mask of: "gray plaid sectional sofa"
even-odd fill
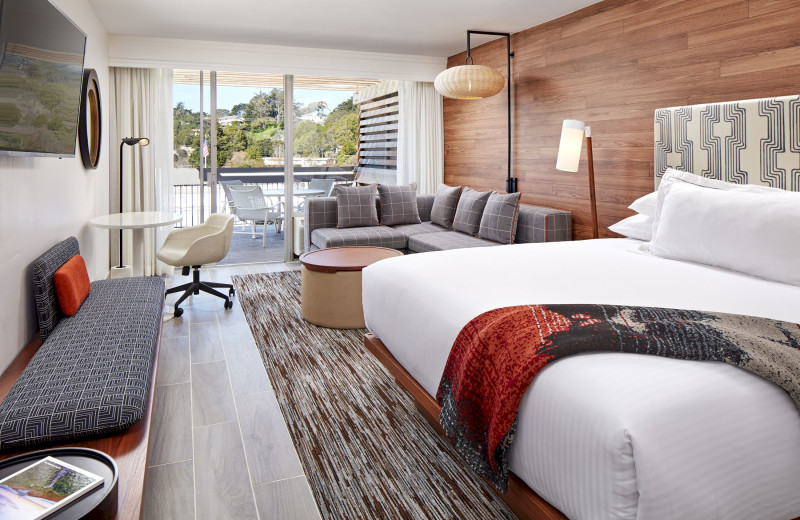
[[[416,253],[460,248],[493,246],[501,244],[444,228],[430,222],[434,195],[421,194],[416,196],[421,223],[408,225],[337,228],[337,198],[333,197],[307,199],[305,205],[304,242],[306,251],[332,247],[351,246],[378,246]],[[566,211],[520,204],[515,243],[549,242],[571,240],[572,232],[571,212]],[[377,210],[380,216],[380,201],[376,199]]]
[[[75,315],[66,318],[60,310],[53,282],[53,273],[65,262],[79,252],[77,239],[71,237],[56,245],[33,263],[34,290],[38,321],[43,343],[0,405],[0,451],[4,451],[113,434],[131,427],[143,417],[148,403],[155,354],[159,337],[165,285],[160,277],[139,277],[94,281],[88,295]]]

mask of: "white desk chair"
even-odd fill
[[[203,224],[171,231],[157,254],[157,258],[166,264],[183,268],[182,273],[185,277],[193,269],[193,281],[167,290],[166,295],[182,291],[185,291],[174,305],[174,317],[180,317],[184,311],[178,306],[191,295],[197,295],[202,291],[226,300],[223,308],[231,310],[233,303],[231,299],[236,293],[231,284],[201,281],[199,271],[202,265],[219,262],[228,254],[232,240],[234,215],[211,214]],[[228,288],[228,296],[214,288]]]

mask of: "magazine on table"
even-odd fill
[[[7,477],[0,480],[0,520],[36,520],[44,518],[64,507],[102,484],[103,478],[55,458],[47,457]]]

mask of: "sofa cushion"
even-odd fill
[[[432,194],[417,194],[417,203],[420,219],[422,222],[431,221],[431,211],[435,196]]]
[[[504,244],[510,244],[514,242],[518,218],[518,209],[521,195],[518,191],[517,193],[505,194],[492,193],[488,200],[484,209],[479,228],[478,237]]]
[[[87,437],[111,434],[127,429],[143,417],[148,401],[154,356],[160,328],[165,284],[160,277],[134,277],[93,282],[90,293],[76,315],[62,319],[39,349],[0,405],[0,449],[14,449],[52,443],[63,443]]]
[[[405,235],[396,229],[385,226],[370,226],[344,229],[330,228],[315,229],[311,234],[311,243],[321,248],[348,246],[371,246],[404,249],[408,243]]]
[[[447,229],[452,229],[459,198],[462,190],[461,186],[451,187],[443,184],[439,186],[436,192],[431,213],[431,222],[439,225]]]
[[[368,226],[375,226],[379,225],[378,216],[376,205],[376,189],[374,185],[361,187],[349,187],[337,185],[335,191],[337,202],[337,228],[346,228]]]
[[[54,272],[73,256],[80,253],[77,238],[70,237],[56,245],[35,260],[32,265],[34,293],[39,329],[42,338],[46,339],[58,324],[63,315],[59,305],[53,279]]]
[[[453,229],[473,236],[477,235],[485,205],[492,192],[478,192],[468,188],[464,188],[459,199],[454,219]]]
[[[442,232],[418,234],[408,237],[408,249],[418,253],[462,248],[495,246],[500,244],[457,232],[453,231],[442,231]]]
[[[421,222],[418,209],[416,192],[417,188],[417,183],[412,183],[409,185],[393,186],[377,185],[380,200],[381,224],[388,226],[404,224],[416,224]]]
[[[66,316],[72,316],[77,313],[81,305],[90,292],[91,284],[84,259],[79,255],[74,255],[55,272],[53,277],[60,308]]]
[[[402,233],[407,237],[423,233],[430,233],[448,231],[444,228],[431,222],[423,222],[418,224],[405,225],[393,226],[394,229]]]

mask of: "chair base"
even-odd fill
[[[198,295],[201,291],[216,296],[225,300],[224,309],[231,309],[233,304],[232,299],[235,295],[235,290],[231,284],[227,284],[214,282],[204,282],[200,280],[200,274],[199,270],[201,266],[192,266],[193,272],[193,281],[185,284],[168,289],[165,294],[167,295],[183,291],[183,293],[174,305],[174,317],[179,317],[183,314],[183,310],[178,306],[191,295]],[[214,288],[227,288],[229,292],[227,296]],[[184,266],[181,274],[188,275],[189,266]]]

